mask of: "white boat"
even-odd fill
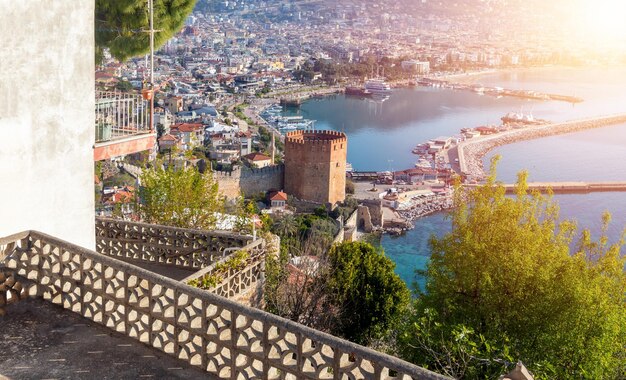
[[[420,158],[415,165],[416,168],[425,168],[432,169],[433,167],[433,165],[431,161],[427,159],[423,158]]]
[[[373,78],[366,81],[364,86],[366,90],[373,94],[391,94],[391,87],[387,84],[383,78]]]

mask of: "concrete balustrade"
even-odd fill
[[[355,344],[262,311],[242,305],[207,291],[201,290],[108,256],[88,250],[36,231],[28,231],[0,241],[0,292],[5,300],[29,296],[41,296],[47,300],[204,370],[219,379],[440,379],[442,376],[398,359]],[[130,244],[135,254],[142,251],[136,235],[141,228],[153,233],[157,227],[123,225],[132,230],[130,235],[121,234],[119,244]],[[169,234],[162,252],[178,254],[190,248],[197,249],[189,242],[177,247]],[[197,232],[185,233],[176,229],[169,232],[185,241]],[[156,237],[151,235],[146,253],[157,248]],[[106,241],[110,245],[114,243],[110,235]],[[258,244],[251,249],[258,251],[262,245]],[[23,279],[19,290],[14,285]]]

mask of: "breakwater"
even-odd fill
[[[398,214],[407,221],[412,222],[421,217],[429,215],[436,212],[448,210],[453,207],[454,204],[452,195],[434,195],[421,199],[409,201],[402,209],[397,210]]]
[[[478,181],[483,180],[486,176],[483,164],[483,157],[490,151],[496,147],[521,141],[534,139],[568,133],[618,124],[626,123],[626,114],[614,115],[576,120],[559,123],[537,126],[530,126],[523,129],[513,130],[465,141],[461,143],[457,146],[460,171],[470,181]]]

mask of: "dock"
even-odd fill
[[[626,192],[626,181],[604,181],[602,182],[532,182],[527,184],[529,191],[538,191],[544,193],[550,191],[555,194],[582,194],[598,192]],[[515,193],[515,184],[504,184],[505,189],[507,194],[511,194]],[[469,188],[475,188],[481,186],[480,184],[465,184],[464,187]]]

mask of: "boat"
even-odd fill
[[[413,154],[419,154],[417,155],[425,154],[428,152],[429,146],[428,144],[423,144],[423,143],[415,146],[415,147],[412,151]]]
[[[425,158],[421,158],[416,162],[415,167],[418,168],[427,168],[432,169],[433,167],[433,165],[431,161]]]
[[[537,124],[539,121],[535,120],[532,114],[528,114],[512,112],[510,112],[501,118],[501,119],[504,124],[512,123],[533,124]]]
[[[379,94],[383,95],[391,93],[391,87],[387,84],[383,78],[373,78],[366,81],[364,86],[366,90],[375,95]]]

